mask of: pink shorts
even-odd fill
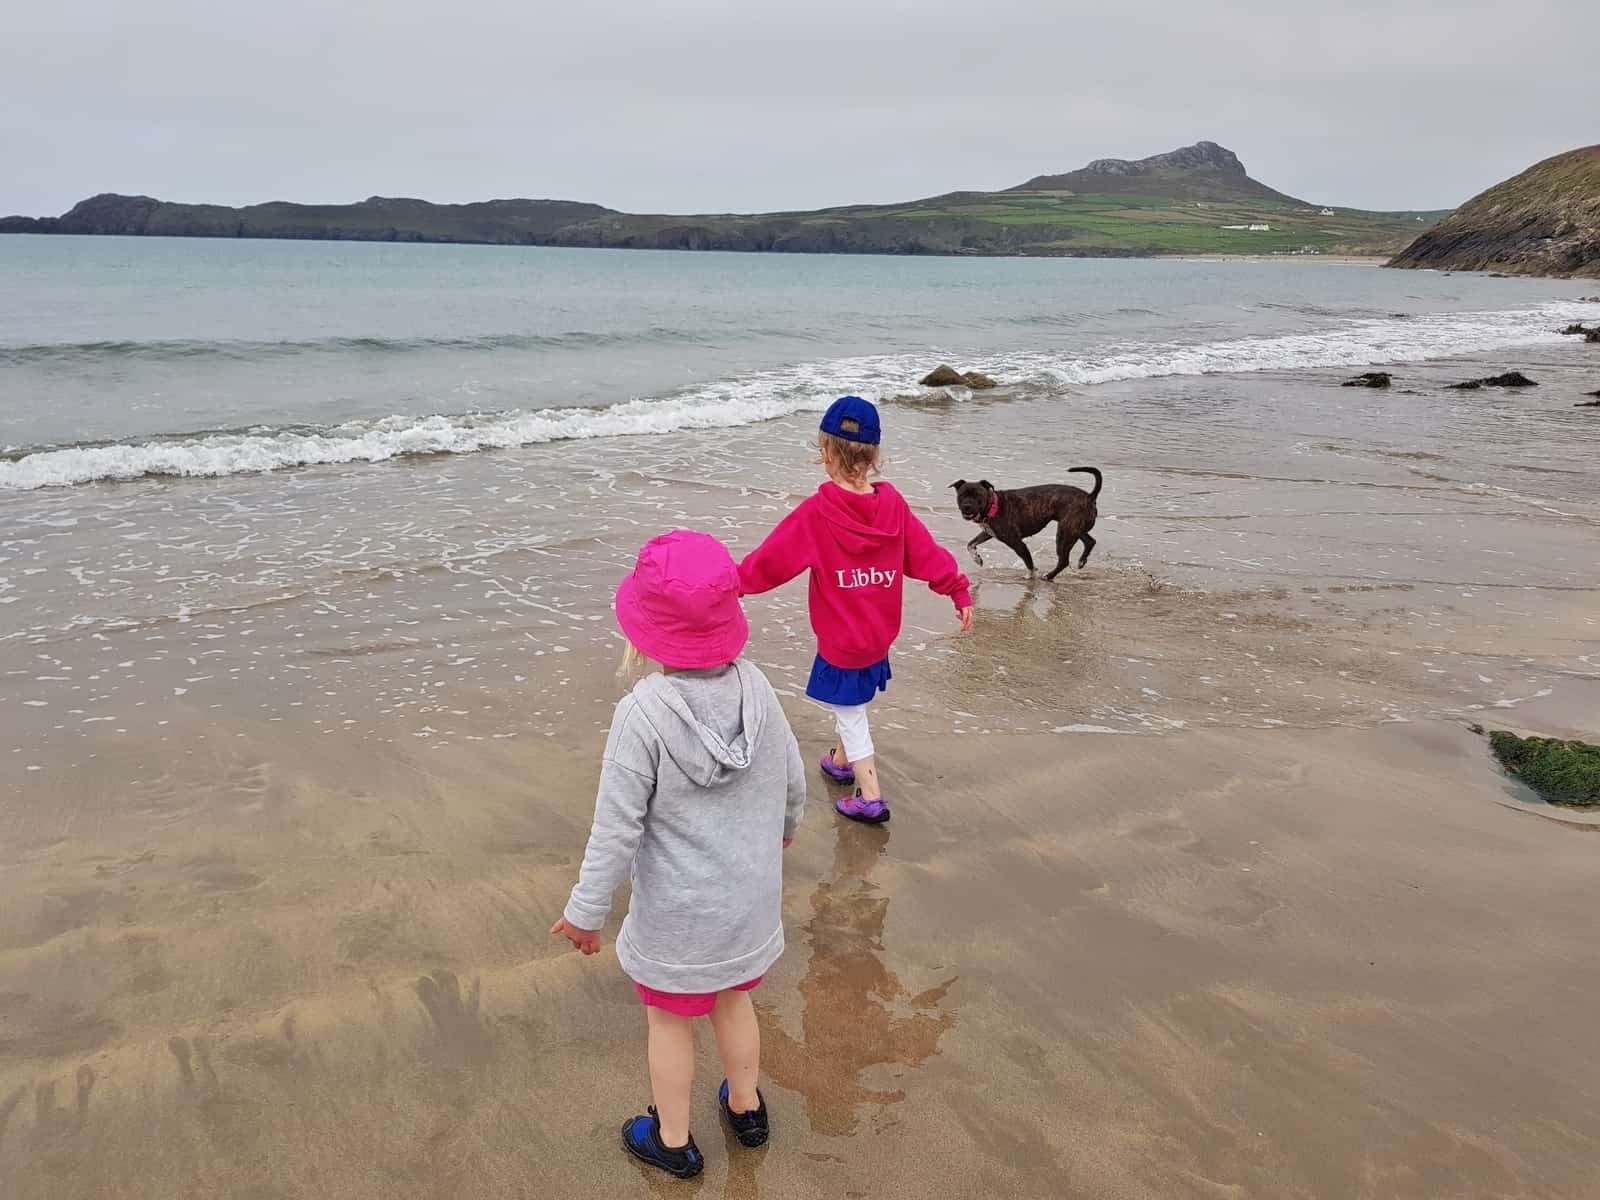
[[[674,1015],[691,1018],[709,1015],[714,1009],[719,993],[675,993],[658,991],[637,983],[635,987],[644,1005],[657,1008]],[[762,982],[762,976],[734,986],[729,991],[746,992],[752,990]]]

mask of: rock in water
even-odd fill
[[[962,375],[949,366],[941,364],[920,381],[921,385],[927,387],[940,387],[956,385],[962,385],[964,381]]]
[[[1513,371],[1495,376],[1466,381],[1448,386],[1456,390],[1476,390],[1482,387],[1525,388],[1539,385],[1521,372]]]
[[[1392,386],[1392,378],[1389,372],[1368,372],[1348,380],[1340,385],[1344,387],[1357,387],[1386,389]]]
[[[1585,335],[1585,342],[1593,344],[1600,343],[1600,328],[1595,328],[1587,331]]]
[[[984,390],[993,388],[997,386],[993,379],[979,372],[969,371],[962,374],[960,378],[962,383],[974,390]]]

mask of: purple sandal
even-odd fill
[[[840,767],[835,764],[832,749],[820,761],[821,770],[831,783],[842,786],[853,786],[856,781],[856,776],[852,767],[848,766]]]
[[[835,802],[836,811],[847,818],[862,823],[873,825],[881,824],[890,820],[890,811],[882,799],[864,799],[858,789],[852,797],[841,799]]]

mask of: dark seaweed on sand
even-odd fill
[[[1548,802],[1575,807],[1600,807],[1600,747],[1583,742],[1531,737],[1523,738],[1506,731],[1492,731],[1489,736],[1492,750],[1506,770],[1534,789]]]

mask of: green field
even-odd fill
[[[1403,246],[1435,220],[1438,214],[1387,214],[1338,209],[1328,216],[1319,209],[1299,208],[1267,201],[1197,202],[1150,196],[1012,192],[954,197],[878,212],[877,217],[942,225],[954,223],[991,227],[997,236],[1009,230],[1034,253],[1083,253],[1098,249],[1126,253],[1283,254],[1312,249],[1319,253],[1389,253]],[[1267,231],[1232,230],[1227,225],[1268,224]]]

